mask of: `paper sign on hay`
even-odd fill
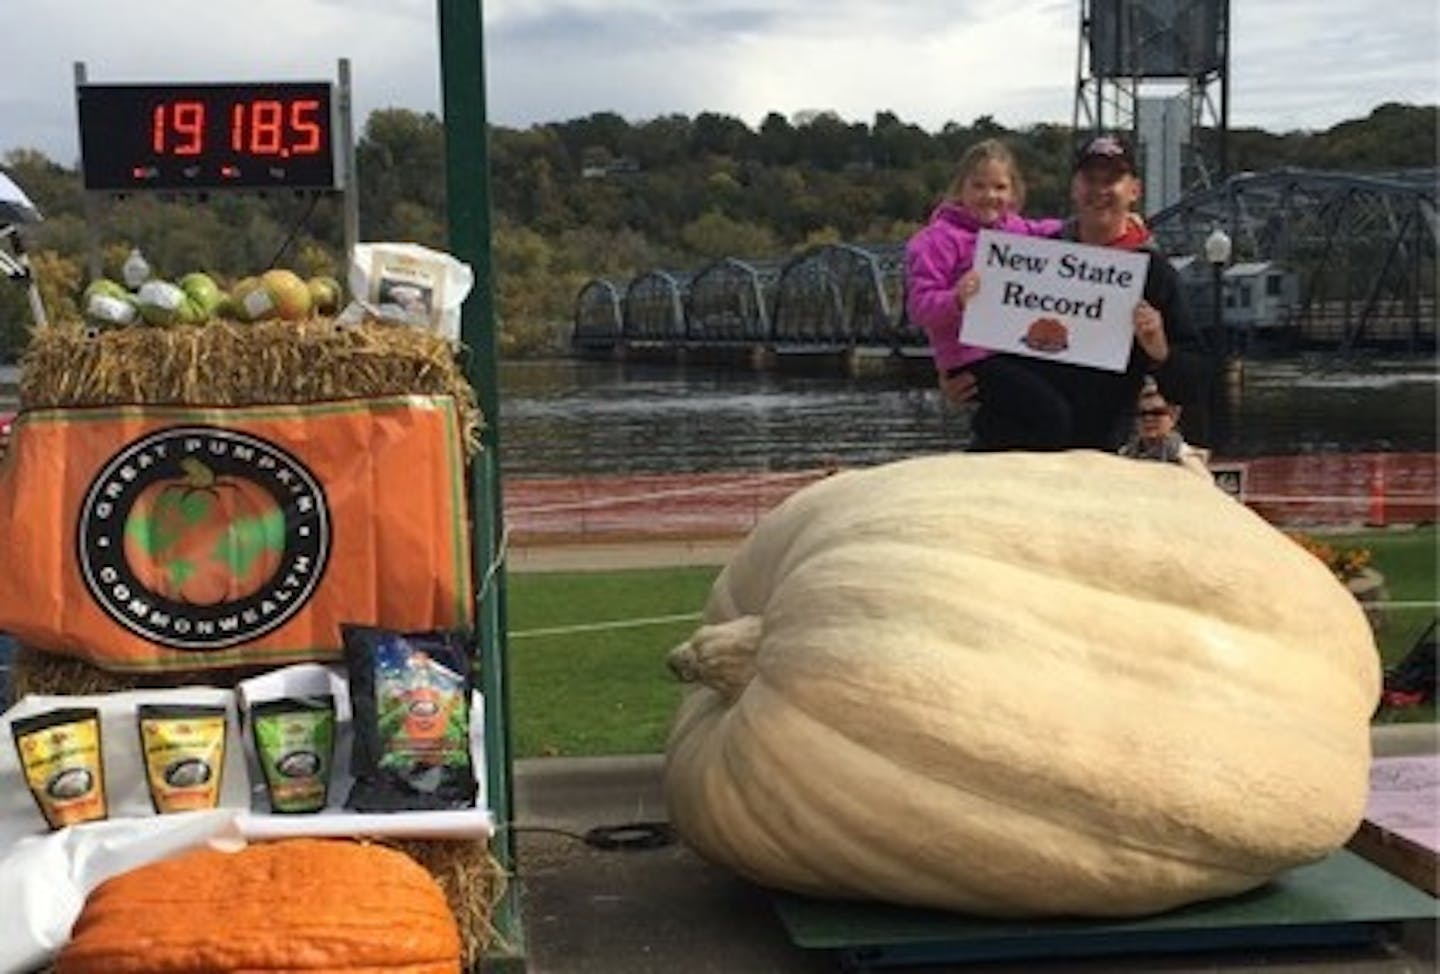
[[[1126,369],[1134,335],[1133,312],[1142,297],[1149,254],[1018,235],[985,229],[978,234],[974,265],[980,276],[981,288],[967,303],[960,338],[968,344],[1016,354],[1117,371]]]
[[[318,404],[232,407],[141,406],[46,409],[22,413],[0,467],[0,548],[7,562],[0,590],[0,629],[36,649],[77,656],[103,668],[125,671],[200,669],[339,658],[341,622],[363,622],[407,631],[470,626],[472,609],[461,439],[454,402],[447,396],[398,396]]]

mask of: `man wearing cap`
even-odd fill
[[[1089,140],[1078,153],[1072,170],[1071,199],[1074,212],[1061,237],[1087,244],[1151,253],[1142,298],[1134,313],[1135,339],[1125,373],[1074,370],[1073,400],[1078,411],[1077,445],[1114,450],[1128,433],[1134,404],[1147,374],[1153,376],[1169,402],[1188,402],[1194,414],[1203,360],[1198,337],[1188,313],[1179,276],[1167,259],[1155,249],[1149,230],[1134,211],[1143,191],[1131,147],[1117,136],[1103,135]]]
[[[1115,451],[1124,442],[1132,426],[1134,405],[1146,375],[1153,375],[1169,401],[1186,403],[1191,410],[1203,407],[1198,396],[1204,364],[1198,336],[1189,317],[1177,272],[1155,248],[1149,231],[1133,208],[1140,200],[1142,188],[1133,154],[1122,138],[1108,135],[1091,138],[1075,157],[1071,182],[1072,216],[1066,223],[1060,237],[1085,244],[1151,252],[1141,301],[1134,311],[1135,339],[1125,372],[1119,373],[1059,363],[1047,363],[1046,375],[1071,403],[1075,423],[1069,447]],[[953,402],[974,398],[974,389],[950,385],[944,391]]]

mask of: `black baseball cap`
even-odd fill
[[[1101,135],[1088,140],[1076,155],[1073,170],[1077,172],[1087,167],[1103,165],[1126,174],[1137,174],[1137,168],[1134,156],[1128,144],[1120,136],[1110,135]]]

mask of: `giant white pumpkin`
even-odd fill
[[[1357,603],[1318,560],[1234,500],[1177,466],[1087,453],[960,455],[915,459],[835,476],[799,492],[761,520],[713,585],[701,628],[669,658],[688,686],[668,743],[665,785],[673,823],[694,849],[763,884],[811,894],[878,899],[992,915],[1136,915],[1253,888],[1287,868],[1323,857],[1347,841],[1363,813],[1370,755],[1368,724],[1379,690],[1379,662],[1370,629]]]

